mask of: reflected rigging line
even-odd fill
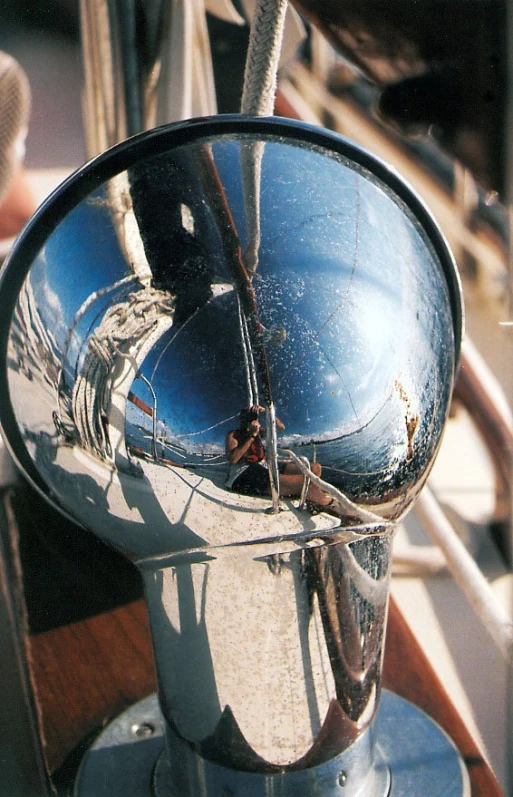
[[[175,341],[179,334],[194,320],[196,316],[208,306],[217,297],[213,296],[207,300],[204,304],[196,309],[187,319],[182,325],[178,327],[159,355],[150,377],[150,381],[153,382],[156,371],[160,364],[162,358],[171,344]]]
[[[206,304],[196,309],[192,315],[180,326],[172,336],[159,355],[150,377],[150,382],[153,382],[155,375],[157,369],[160,364],[162,358],[171,344],[174,342],[180,333],[196,316],[211,300],[209,299]]]
[[[316,334],[315,339],[319,336],[326,327],[332,320],[336,314],[338,314],[342,307],[348,296],[357,266],[359,262],[359,244],[360,222],[361,209],[359,181],[359,176],[355,174],[355,178],[357,185],[357,200],[355,226],[355,249],[352,268],[346,292],[341,302],[332,312],[321,326]]]
[[[248,398],[248,406],[259,405],[258,388],[256,371],[248,328],[246,319],[243,313],[239,294],[237,292],[237,301],[239,322],[246,375]]]
[[[266,245],[269,249],[278,241],[290,236],[291,235],[297,235],[297,232],[305,228],[317,220],[329,218],[330,220],[336,217],[344,218],[344,214],[341,210],[337,212],[330,212],[328,217],[327,212],[317,213],[303,219],[294,226],[292,225],[288,226],[286,230],[278,232],[273,238],[266,241]]]
[[[267,441],[267,453],[273,509],[274,513],[279,510],[279,482],[275,428],[275,420],[268,360],[263,337],[263,326],[260,321],[258,304],[252,281],[254,271],[247,268],[241,250],[239,238],[215,163],[210,155],[210,173],[214,183],[219,189],[216,205],[220,215],[225,221],[228,261],[231,267],[238,302],[240,330],[245,362],[247,387],[250,399],[258,396],[259,383],[266,407],[268,436]],[[246,192],[248,185],[254,185],[255,193],[251,221],[255,235],[251,237],[252,244],[258,248],[260,237],[260,219],[259,212],[260,188],[258,176],[260,167],[259,162],[263,154],[263,142],[257,142],[257,151],[247,150],[242,142],[241,157],[251,155],[249,163],[242,164],[243,191]],[[258,257],[257,248],[253,254],[257,257],[251,265],[256,268]]]
[[[199,431],[187,433],[179,435],[175,435],[177,439],[183,439],[181,438],[196,436],[202,434],[218,427],[236,418],[237,418],[237,414],[235,414],[222,420],[215,424]]]

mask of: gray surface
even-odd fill
[[[378,748],[391,773],[390,797],[469,797],[470,791],[468,776],[461,758],[452,742],[436,723],[412,704],[384,690],[377,719],[376,740]],[[75,787],[74,797],[151,797],[153,770],[164,748],[163,727],[155,695],[151,696],[127,711],[104,730],[84,759]],[[313,791],[300,790],[288,791],[287,776],[263,778],[260,785],[254,780],[248,779],[249,792],[243,787],[236,791],[228,791],[221,784],[194,797],[220,797],[230,794],[234,797],[265,797],[270,794],[280,797],[291,794],[299,794],[303,797],[320,794],[315,787]],[[332,782],[323,784],[322,797],[352,795],[349,778],[344,779],[340,767],[326,767]],[[155,730],[149,738],[137,739],[134,730],[142,725]],[[365,790],[365,797],[375,797],[383,792]],[[166,797],[176,797],[172,790]]]

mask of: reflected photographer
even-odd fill
[[[258,419],[258,414],[265,411],[263,407],[256,405],[241,410],[239,414],[239,428],[228,432],[226,439],[226,455],[230,464],[230,468],[226,484],[232,491],[245,495],[271,495],[271,490],[269,474],[264,445],[261,435],[265,433]],[[300,496],[305,477],[294,463],[279,463],[279,491],[281,496]],[[312,483],[307,490],[307,500],[318,507],[329,508],[334,503],[333,499]],[[310,467],[315,476],[321,477],[321,465],[315,461]],[[282,431],[286,428],[279,418],[276,419],[277,430]]]

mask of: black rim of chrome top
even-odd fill
[[[0,421],[12,454],[33,484],[44,496],[49,497],[49,490],[39,475],[26,449],[16,421],[9,394],[6,356],[11,319],[20,290],[30,267],[49,235],[76,205],[107,180],[131,167],[142,158],[156,156],[176,147],[204,139],[236,133],[280,137],[291,142],[309,144],[347,158],[367,171],[395,193],[418,221],[431,244],[441,265],[449,293],[453,320],[456,365],[459,360],[463,323],[463,313],[460,280],[452,255],[445,239],[429,210],[413,190],[393,168],[353,142],[333,132],[297,121],[277,117],[265,118],[246,117],[241,115],[220,115],[166,125],[136,135],[113,147],[82,166],[61,184],[41,205],[20,235],[5,263],[0,276],[0,293],[2,304],[2,319],[0,326]]]

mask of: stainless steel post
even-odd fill
[[[142,374],[138,372],[138,376],[148,387],[152,396],[152,450],[153,458],[156,462],[158,458],[157,441],[157,396],[150,381]]]
[[[169,758],[159,774],[159,794],[220,797],[226,793],[260,795],[315,795],[323,783],[323,796],[338,794],[340,772],[347,777],[346,794],[387,795],[390,775],[374,744],[373,723],[378,705],[393,531],[384,526],[336,532],[314,541],[245,545],[174,557],[158,566],[151,562],[142,566],[155,648],[161,706],[166,722],[166,736]]]
[[[135,562],[144,576],[168,752],[155,769],[153,788],[158,797],[241,797],[356,794],[387,795],[392,743],[376,736],[393,527],[415,500],[436,456],[451,397],[462,324],[459,285],[449,251],[428,213],[406,185],[382,163],[339,136],[283,120],[224,117],[162,128],[125,142],[82,169],[46,205],[17,244],[6,267],[0,293],[7,321],[0,336],[0,413],[11,448],[30,479],[56,505]],[[263,441],[251,451],[246,416],[252,379],[283,421],[286,430],[271,442],[283,512],[269,513],[272,495]],[[242,152],[250,142],[261,150],[260,243],[257,271],[248,275],[241,252],[252,234],[244,203]],[[147,414],[137,411],[137,373],[150,381],[166,424],[169,457],[160,462],[148,457]],[[104,754],[90,779],[86,763],[76,792],[100,797]],[[110,449],[103,419],[108,417],[110,447],[140,457],[137,468],[127,469]],[[305,458],[312,462],[307,496],[313,511],[299,507]],[[69,283],[69,262],[80,251],[82,280]],[[451,780],[461,786],[461,769],[450,744]],[[226,460],[229,440],[243,451],[238,461]],[[431,736],[420,745],[438,751]]]

